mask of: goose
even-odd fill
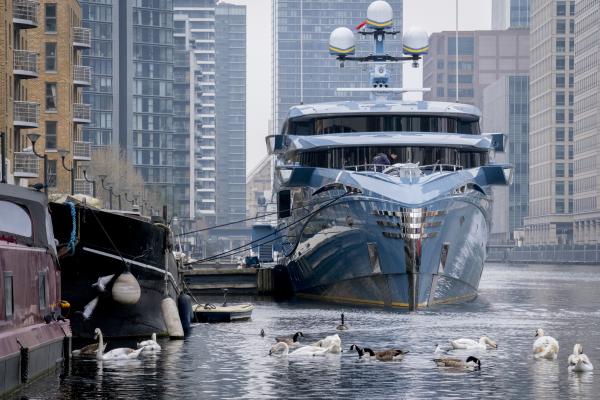
[[[99,346],[96,353],[96,358],[101,361],[119,360],[134,359],[139,357],[143,349],[141,348],[136,350],[128,348],[120,348],[114,349],[104,354],[104,346],[103,337],[100,329],[96,328],[94,332],[95,334],[95,339],[98,339]]]
[[[92,343],[79,349],[71,351],[72,356],[89,356],[96,355],[98,348],[99,344],[96,342],[97,343]],[[104,343],[103,347],[103,351],[106,349],[107,343]]]
[[[488,345],[492,348],[497,348],[497,344],[492,340],[486,336],[482,336],[478,341],[472,339],[462,338],[450,341],[451,345],[452,345],[453,349],[481,350],[486,350]]]
[[[261,329],[260,333],[259,333],[261,337],[264,337],[265,335],[264,329]]]
[[[574,344],[573,354],[569,355],[568,362],[568,370],[574,372],[586,372],[593,371],[593,366],[586,355],[583,353],[583,349],[581,344]]]
[[[344,313],[341,313],[341,324],[339,324],[336,328],[336,329],[341,331],[350,329],[349,328],[348,325],[345,324],[344,319]]]
[[[297,332],[293,335],[287,336],[280,336],[275,338],[276,342],[284,342],[290,346],[298,345],[298,338],[304,336],[301,332]]]
[[[534,342],[533,347],[534,358],[537,359],[543,359],[541,358],[552,360],[556,359],[559,349],[559,345],[557,341],[553,337],[549,336],[545,336],[542,328],[537,328],[535,336],[539,338]]]
[[[311,346],[324,347],[329,347],[333,344],[336,344],[341,347],[341,340],[338,334],[333,334],[335,335],[326,336],[325,338],[318,341],[310,345],[313,345]]]
[[[159,351],[161,350],[161,346],[156,342],[156,333],[152,333],[151,338],[152,339],[147,340],[137,343],[137,347],[138,349],[143,348],[144,351]]]
[[[473,356],[469,356],[466,360],[455,358],[444,357],[433,359],[437,366],[440,367],[458,368],[470,370],[481,370],[481,364],[480,360]]]
[[[379,361],[401,361],[408,352],[398,349],[388,349],[380,351],[374,351],[369,348],[362,348],[354,344],[350,348],[350,350],[356,350],[358,354],[360,359],[364,357],[374,358]]]

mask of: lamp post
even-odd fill
[[[84,168],[83,172],[84,180],[89,183],[92,183],[92,195],[95,199],[96,195],[96,184],[95,180],[89,180],[86,173],[86,171]]]
[[[44,191],[47,197],[48,191],[48,178],[47,155],[44,153],[43,155],[36,152],[35,148],[35,144],[41,135],[38,133],[28,133],[27,136],[30,141],[31,141],[32,145],[32,150],[33,154],[39,158],[43,158],[43,168],[44,170],[43,175]]]
[[[109,188],[105,187],[104,182],[107,177],[107,175],[103,174],[98,175],[98,176],[101,180],[101,185],[103,189],[108,191],[109,193],[109,209],[113,210],[112,209],[112,203],[113,191],[112,186],[108,187]]]
[[[63,149],[59,149],[57,150],[61,158],[63,168],[70,173],[70,191],[71,195],[74,195],[74,184],[75,178],[76,164],[76,160],[74,159],[72,160],[72,164],[71,168],[67,168],[65,161],[66,156],[69,154],[69,150]]]

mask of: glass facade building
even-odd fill
[[[218,224],[244,219],[246,215],[246,7],[224,3],[219,3],[216,9],[215,21],[216,29],[215,43],[216,67],[215,73],[216,85],[215,99],[216,119],[216,215]]]
[[[112,72],[116,69],[114,63],[119,60],[115,53],[119,50],[117,46],[113,46],[115,34],[118,35],[118,26],[112,21],[117,21],[118,11],[118,5],[113,5],[113,0],[80,0],[82,11],[82,26],[91,30],[91,48],[84,50],[82,60],[84,65],[92,67],[92,73],[91,86],[83,88],[84,103],[91,104],[91,123],[82,127],[83,141],[91,142],[93,146],[110,146],[113,142],[113,132],[117,129],[118,96],[116,96],[118,85],[118,77]]]
[[[366,19],[367,9],[372,0],[332,0],[325,2],[318,0],[274,0],[272,13],[273,41],[273,114],[274,128],[279,132],[291,106],[321,102],[355,99],[365,99],[365,93],[336,93],[336,88],[353,87],[367,87],[369,80],[369,70],[361,65],[349,63],[343,69],[339,67],[339,62],[329,55],[328,42],[330,32],[341,25],[352,29]],[[388,0],[394,12],[394,28],[402,32],[403,0]],[[401,55],[401,34],[394,38],[390,37],[386,39],[386,49],[389,54]],[[357,53],[366,55],[373,52],[372,37],[362,38],[357,37]],[[402,65],[391,65],[392,80],[391,87],[402,87]]]
[[[492,0],[492,29],[497,30],[519,28],[529,28],[530,0]]]

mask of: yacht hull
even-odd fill
[[[436,304],[459,302],[475,298],[484,264],[488,228],[489,200],[485,195],[465,196],[448,197],[415,207],[392,201],[364,198],[360,199],[348,198],[340,204],[334,204],[317,212],[303,228],[298,243],[288,265],[291,282],[297,296],[341,303],[415,309]]]

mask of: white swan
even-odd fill
[[[482,336],[478,341],[472,339],[462,338],[450,341],[451,345],[452,345],[453,349],[481,350],[486,350],[488,345],[492,348],[497,348],[497,344],[492,340],[486,336]]]
[[[72,356],[89,356],[96,355],[99,345],[98,343],[92,343],[88,345],[76,350],[71,351]],[[104,351],[106,348],[107,344],[106,342],[103,346],[102,350]]]
[[[128,348],[120,348],[114,349],[106,353],[103,353],[104,346],[103,337],[101,332],[99,328],[96,328],[94,332],[95,334],[95,339],[98,339],[99,343],[97,352],[96,353],[96,358],[99,360],[109,361],[110,360],[119,360],[134,359],[139,357],[143,349],[141,348],[136,350]]]
[[[152,333],[151,338],[152,339],[147,340],[137,343],[137,347],[138,349],[143,348],[144,350],[149,352],[152,351],[152,352],[161,351],[161,347],[156,341],[156,333]]]
[[[534,358],[539,359],[543,358],[546,359],[553,360],[557,358],[559,347],[558,341],[550,336],[545,336],[542,328],[537,328],[535,336],[539,338],[534,342],[533,346],[533,350]]]
[[[568,370],[574,372],[588,372],[593,371],[593,366],[586,355],[582,353],[584,352],[581,344],[574,344],[573,354],[569,355],[568,362]]]
[[[287,343],[285,342],[276,342],[271,348],[269,352],[270,357],[271,356],[287,356],[289,353],[289,347]]]
[[[337,346],[341,348],[341,340],[338,334],[333,334],[335,335],[326,336],[325,338],[318,341],[310,345],[320,347],[329,347],[333,344],[339,345]]]
[[[291,353],[289,351],[289,345],[285,342],[278,342],[271,347],[269,354],[271,356],[323,356],[328,353],[337,353],[341,352],[340,346],[336,343],[331,344],[328,348],[309,345],[301,347]]]

